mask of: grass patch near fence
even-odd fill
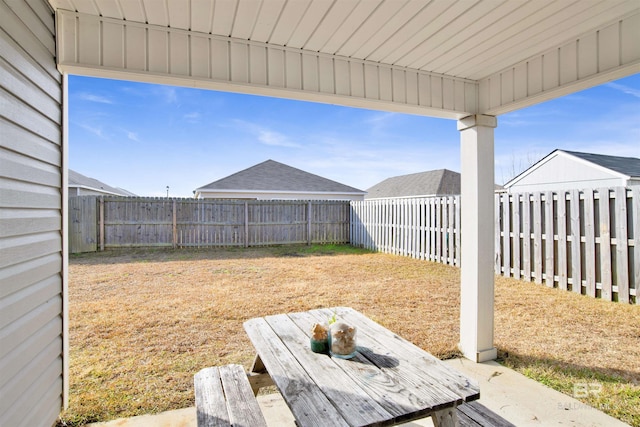
[[[248,368],[255,354],[241,323],[252,317],[340,305],[352,307],[442,359],[456,356],[459,336],[459,270],[455,267],[339,246],[293,246],[212,250],[142,250],[112,251],[71,257],[69,274],[70,332],[70,409],[61,415],[60,425],[76,425],[193,406],[193,375],[203,367],[237,362]],[[640,426],[640,307],[602,301],[525,282],[496,277],[496,343],[502,363],[571,396],[577,384],[599,384],[600,393],[581,400],[635,426]]]

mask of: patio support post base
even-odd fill
[[[458,120],[458,129],[461,134],[461,291],[460,314],[460,341],[459,348],[465,357],[476,362],[482,362],[496,358],[497,352],[493,344],[494,334],[494,239],[494,129],[498,124],[495,116],[473,115]]]

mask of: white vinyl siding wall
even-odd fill
[[[50,426],[55,423],[63,403],[63,314],[62,197],[62,78],[56,68],[54,15],[45,0],[14,1],[0,0],[0,426]]]

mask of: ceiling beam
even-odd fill
[[[77,74],[247,93],[342,105],[455,119],[474,114],[477,108],[477,83],[469,80],[374,62],[214,35],[58,10],[57,15],[58,68],[63,73]]]

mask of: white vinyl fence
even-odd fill
[[[495,225],[496,273],[608,300],[640,304],[639,292],[640,286],[640,189],[627,189],[621,187],[595,190],[579,190],[515,194],[495,194]],[[350,244],[378,251],[459,266],[460,254],[460,197],[435,197],[431,198],[386,199],[351,202]]]
[[[438,262],[458,266],[460,257],[460,235],[459,231],[460,215],[460,196],[444,197],[388,199],[382,199],[351,202],[351,215],[350,238],[351,244],[372,250]]]

